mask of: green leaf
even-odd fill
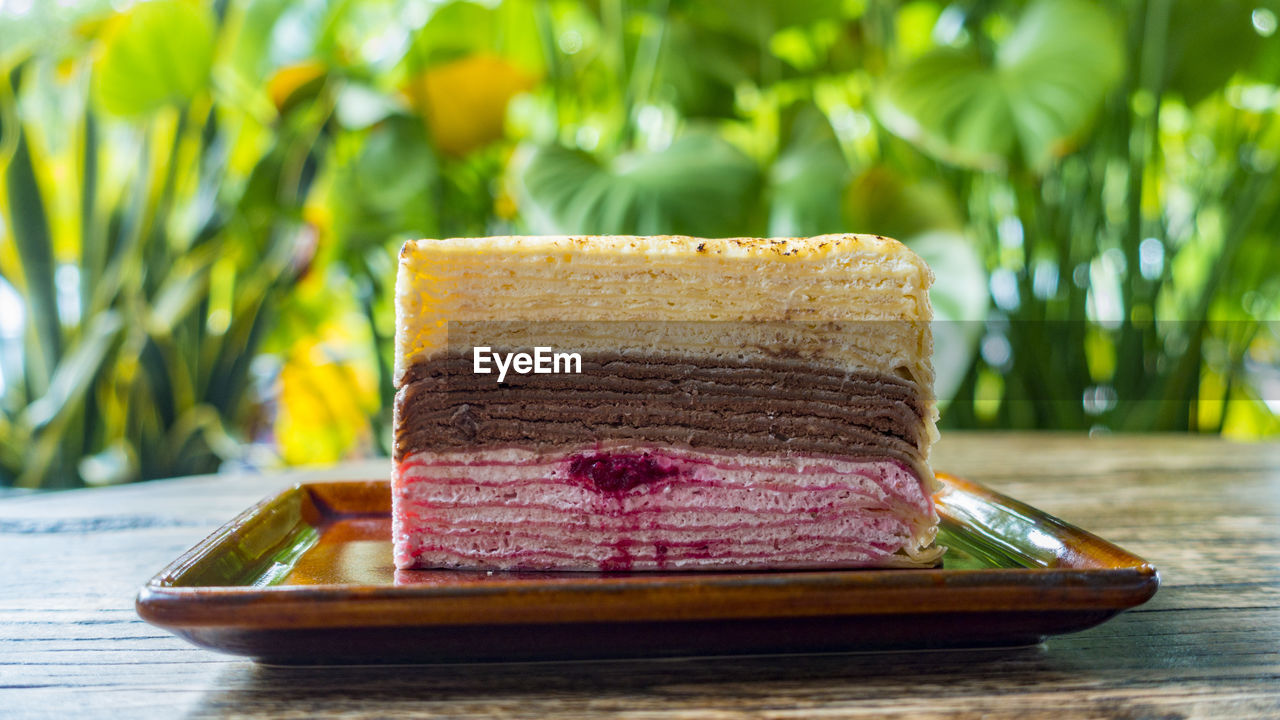
[[[684,234],[700,236],[749,235],[758,186],[758,172],[754,162],[731,144],[709,133],[696,132],[684,135],[663,152],[626,154],[605,167],[587,155],[558,146],[544,146],[531,150],[516,170],[522,217],[535,232],[555,234]]]
[[[686,117],[734,117],[737,111],[735,107],[736,86],[751,81],[759,67],[759,50],[751,45],[731,37],[679,23],[670,28],[666,44],[670,49],[660,54],[659,75],[664,93]]]
[[[47,393],[28,406],[21,417],[22,424],[38,430],[63,414],[73,411],[76,405],[82,401],[89,387],[98,374],[124,324],[119,315],[112,311],[106,311],[96,316],[77,345],[59,364],[54,374]]]
[[[447,3],[438,8],[416,37],[414,47],[417,59],[422,67],[440,62],[453,60],[481,49],[489,49],[495,26],[495,11],[478,3],[456,0]]]
[[[6,414],[0,413],[0,487],[12,484],[21,473],[25,463],[25,454],[30,441],[29,433],[20,431],[15,424],[10,421]]]
[[[101,108],[109,113],[125,116],[144,115],[171,104],[180,106],[206,87],[212,62],[214,45],[214,23],[209,13],[196,4],[179,0],[154,0],[134,6],[119,19],[120,24],[107,38],[106,45],[94,71],[93,86],[95,97]]]
[[[959,231],[964,223],[955,199],[941,183],[926,180],[909,181],[885,166],[875,166],[862,173],[849,184],[844,197],[844,208],[849,228],[855,231],[899,238],[907,238],[935,230]]]
[[[83,117],[81,159],[81,193],[80,216],[81,240],[80,277],[80,294],[82,305],[87,305],[102,275],[108,253],[108,242],[98,217],[98,190],[100,181],[98,169],[100,152],[98,124],[94,113],[86,106]]]
[[[421,121],[415,118],[397,116],[388,119],[370,131],[355,165],[354,171],[355,189],[360,195],[362,201],[374,208],[385,210],[397,209],[412,201],[429,202],[429,194],[438,178],[437,162]]]
[[[30,384],[29,391],[38,395],[46,390],[52,368],[60,361],[62,350],[62,334],[59,317],[54,276],[55,267],[49,223],[43,198],[35,176],[25,130],[16,122],[5,130],[15,132],[17,138],[13,155],[5,171],[12,237],[17,249],[23,276],[23,290],[32,323],[30,330],[34,332],[39,357],[27,356],[26,371]]]
[[[407,58],[409,74],[416,74],[431,66],[455,60],[477,53],[494,53],[511,62],[525,72],[537,75],[545,71],[545,52],[537,27],[536,4],[535,0],[506,0],[491,7],[467,0],[453,0],[439,6],[415,36]]]
[[[213,248],[206,246],[179,259],[177,265],[166,275],[162,284],[157,288],[147,310],[145,322],[149,333],[156,336],[168,336],[208,295],[211,267],[217,258]]]
[[[537,30],[537,4],[543,0],[505,0],[496,7],[494,47],[501,55],[526,71],[540,76],[545,70],[546,58],[540,35]]]
[[[876,94],[876,109],[883,125],[948,163],[992,170],[1018,158],[1029,167],[1042,169],[1054,158],[1066,153],[1084,131],[1123,71],[1123,45],[1111,16],[1098,5],[1082,0],[1040,0],[1028,8],[1012,31],[999,45],[990,66],[969,51],[939,48],[911,62],[887,78]]]
[[[354,277],[382,277],[368,270],[364,260],[371,253],[376,256],[385,252],[382,248],[389,238],[436,236],[440,231],[438,212],[441,207],[441,169],[421,119],[394,114],[368,130],[357,155],[338,167],[328,194],[333,236],[338,241],[336,259],[345,264]],[[451,206],[445,210],[456,216],[461,211]]]
[[[767,43],[774,33],[783,28],[808,25],[821,21],[850,19],[862,13],[858,3],[848,3],[843,0],[805,0],[797,1],[775,0],[699,0],[680,3],[701,24],[751,41]]]
[[[1237,72],[1247,67],[1264,46],[1264,39],[1253,27],[1253,13],[1257,10],[1280,11],[1280,3],[1255,0],[1177,0],[1172,6],[1169,21],[1165,86],[1180,93],[1189,105],[1196,104],[1220,88]]]
[[[768,234],[775,237],[810,236],[844,231],[845,226],[841,211],[844,188],[848,181],[849,169],[837,140],[827,120],[815,107],[805,107],[794,121],[791,140],[770,170],[770,186],[771,198]]]
[[[296,3],[291,0],[249,0],[243,7],[241,20],[229,54],[229,66],[249,81],[260,82],[271,70],[272,35],[277,23],[285,12]]]

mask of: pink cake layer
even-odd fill
[[[937,521],[932,502],[916,475],[900,461],[880,458],[863,460],[800,456],[755,456],[739,453],[712,453],[642,445],[593,445],[549,454],[509,448],[470,452],[416,453],[396,465],[393,481],[393,529],[396,567],[522,570],[625,570],[815,568],[908,565],[920,562]]]

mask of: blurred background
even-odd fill
[[[680,233],[711,236],[870,232],[903,238],[933,265],[943,428],[1198,432],[1253,438],[1280,436],[1280,0],[970,0],[957,2],[868,0],[514,0],[486,4],[416,0],[0,0],[0,485],[49,488],[101,485],[243,467],[268,467],[385,454],[389,445],[395,256],[405,238],[522,233]]]

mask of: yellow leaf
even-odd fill
[[[290,99],[303,88],[320,80],[326,73],[327,67],[322,63],[315,60],[308,60],[280,68],[269,79],[267,85],[267,92],[277,111],[283,112]]]
[[[512,97],[533,87],[536,79],[500,57],[486,53],[477,53],[458,60],[434,66],[424,71],[411,80],[405,91],[410,102],[417,111],[424,116],[436,147],[443,152],[455,155],[463,155],[502,137],[507,104]]]
[[[333,348],[342,346],[334,341],[343,333],[336,325],[325,334],[333,336],[328,341],[314,338],[297,343],[281,371],[279,408],[274,425],[278,449],[287,464],[307,464],[333,462],[358,452],[370,442],[369,414],[377,405],[376,381],[361,372],[353,358],[340,358]]]

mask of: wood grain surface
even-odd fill
[[[0,498],[0,717],[469,717],[780,718],[859,717],[1064,718],[1280,717],[1280,444],[1246,445],[1190,436],[1086,437],[1066,435],[950,433],[937,448],[934,465],[991,486],[1101,535],[1157,564],[1163,587],[1151,602],[1091,631],[1053,639],[1045,646],[1000,650],[488,665],[317,668],[269,667],[200,650],[137,619],[132,602],[139,586],[166,563],[247,506],[302,477],[286,474],[201,477],[117,488]],[[306,473],[308,479],[378,477],[388,466],[377,461]]]

